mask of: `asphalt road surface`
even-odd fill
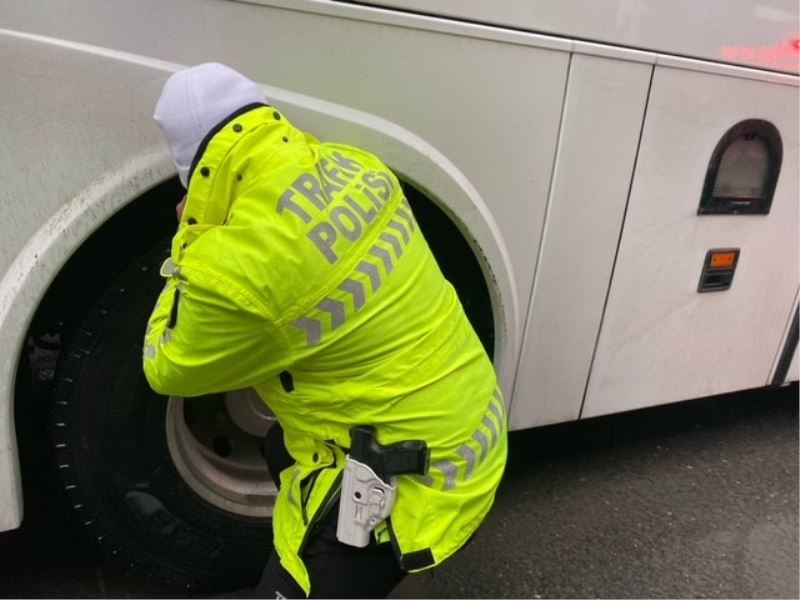
[[[512,434],[510,463],[493,512],[471,545],[436,571],[407,578],[392,597],[526,597],[716,597],[797,598],[800,593],[798,579],[798,390],[794,386],[780,390],[754,392]],[[177,597],[175,591],[160,588],[157,583],[136,581],[94,559],[77,545],[60,525],[42,514],[47,503],[29,498],[26,522],[20,530],[0,534],[0,597]],[[223,594],[228,598],[248,597],[250,589]]]

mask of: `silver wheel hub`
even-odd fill
[[[252,389],[248,389],[189,399],[170,397],[166,417],[166,434],[169,451],[178,472],[189,487],[205,500],[218,508],[238,515],[252,517],[271,517],[278,489],[269,474],[261,450],[262,439],[276,419]]]

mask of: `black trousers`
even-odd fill
[[[366,548],[356,548],[339,542],[336,536],[338,503],[326,517],[303,551],[302,557],[309,574],[311,583],[311,598],[385,598],[407,573],[400,569],[390,543],[375,544],[374,539]],[[302,598],[306,595],[291,575],[281,566],[277,553],[273,552],[268,561],[256,590],[256,598]],[[268,432],[262,449],[270,471],[277,485],[279,472],[294,463],[285,448],[282,428],[276,423]]]

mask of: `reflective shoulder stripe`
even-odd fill
[[[165,260],[162,265],[160,269],[160,275],[164,277],[170,277],[177,274],[179,272],[179,268],[175,264],[171,257]]]
[[[296,467],[293,472],[291,480],[289,486],[288,485],[287,497],[290,502],[297,505],[297,501],[294,496],[293,492],[295,483],[300,474],[300,470]]]

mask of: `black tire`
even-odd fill
[[[122,566],[125,570],[158,579],[168,585],[191,589],[224,590],[255,584],[271,549],[270,519],[244,517],[219,509],[198,496],[184,481],[172,461],[167,443],[165,421],[167,399],[152,392],[142,373],[142,339],[146,322],[163,282],[157,271],[168,250],[162,243],[127,270],[87,310],[72,340],[65,343],[55,382],[50,413],[54,464],[68,512],[104,558]]]

